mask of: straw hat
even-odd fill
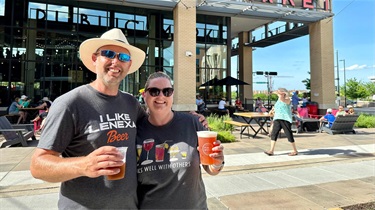
[[[95,66],[93,65],[92,54],[96,52],[100,47],[107,45],[112,45],[119,46],[125,48],[129,51],[131,58],[132,64],[130,67],[128,74],[132,73],[138,70],[143,63],[145,59],[145,52],[140,49],[129,44],[126,37],[120,29],[115,28],[106,32],[99,38],[92,38],[84,41],[80,46],[79,53],[80,51],[80,57],[84,65],[90,70],[95,73]]]

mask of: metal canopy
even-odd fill
[[[231,17],[231,31],[230,38],[237,37],[238,33],[240,32],[253,30],[268,23],[279,21],[304,23],[306,24],[315,22],[333,16],[333,13],[324,10],[320,8],[311,10],[305,9],[298,9],[288,6],[277,4],[271,4],[258,2],[254,1],[244,0],[197,0],[195,7],[197,11],[197,14],[202,14]],[[179,3],[183,4],[188,10],[189,8],[184,4],[184,0],[75,0],[80,1],[118,5],[155,9],[168,11],[172,11],[175,6]]]

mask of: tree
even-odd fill
[[[310,84],[311,81],[310,78],[306,78],[305,80],[302,80],[302,84],[303,82],[307,90],[310,90],[311,86],[310,87],[311,82]],[[310,72],[307,73],[310,75]]]
[[[369,92],[369,96],[375,95],[375,83],[373,82],[368,82],[364,84],[366,88]]]
[[[357,81],[356,78],[351,79],[347,80],[346,85],[346,97],[350,99],[366,98],[366,97],[370,96],[370,91],[368,91],[366,87],[361,81]]]

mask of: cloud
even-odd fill
[[[370,69],[374,69],[375,67],[375,65],[369,66],[365,65],[367,64],[362,65],[354,64],[354,65],[347,67],[346,66],[345,70],[357,70]],[[344,69],[344,68],[339,69],[343,71]]]

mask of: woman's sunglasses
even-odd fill
[[[169,97],[173,94],[174,90],[174,89],[170,87],[168,88],[160,89],[153,87],[152,88],[148,88],[147,87],[146,92],[150,92],[148,93],[153,97],[159,96],[160,92],[162,92],[165,97]]]
[[[105,57],[107,58],[114,59],[118,54],[118,60],[122,61],[123,62],[129,62],[131,59],[130,55],[129,55],[125,53],[117,53],[111,50],[101,50],[100,53],[100,55]]]

